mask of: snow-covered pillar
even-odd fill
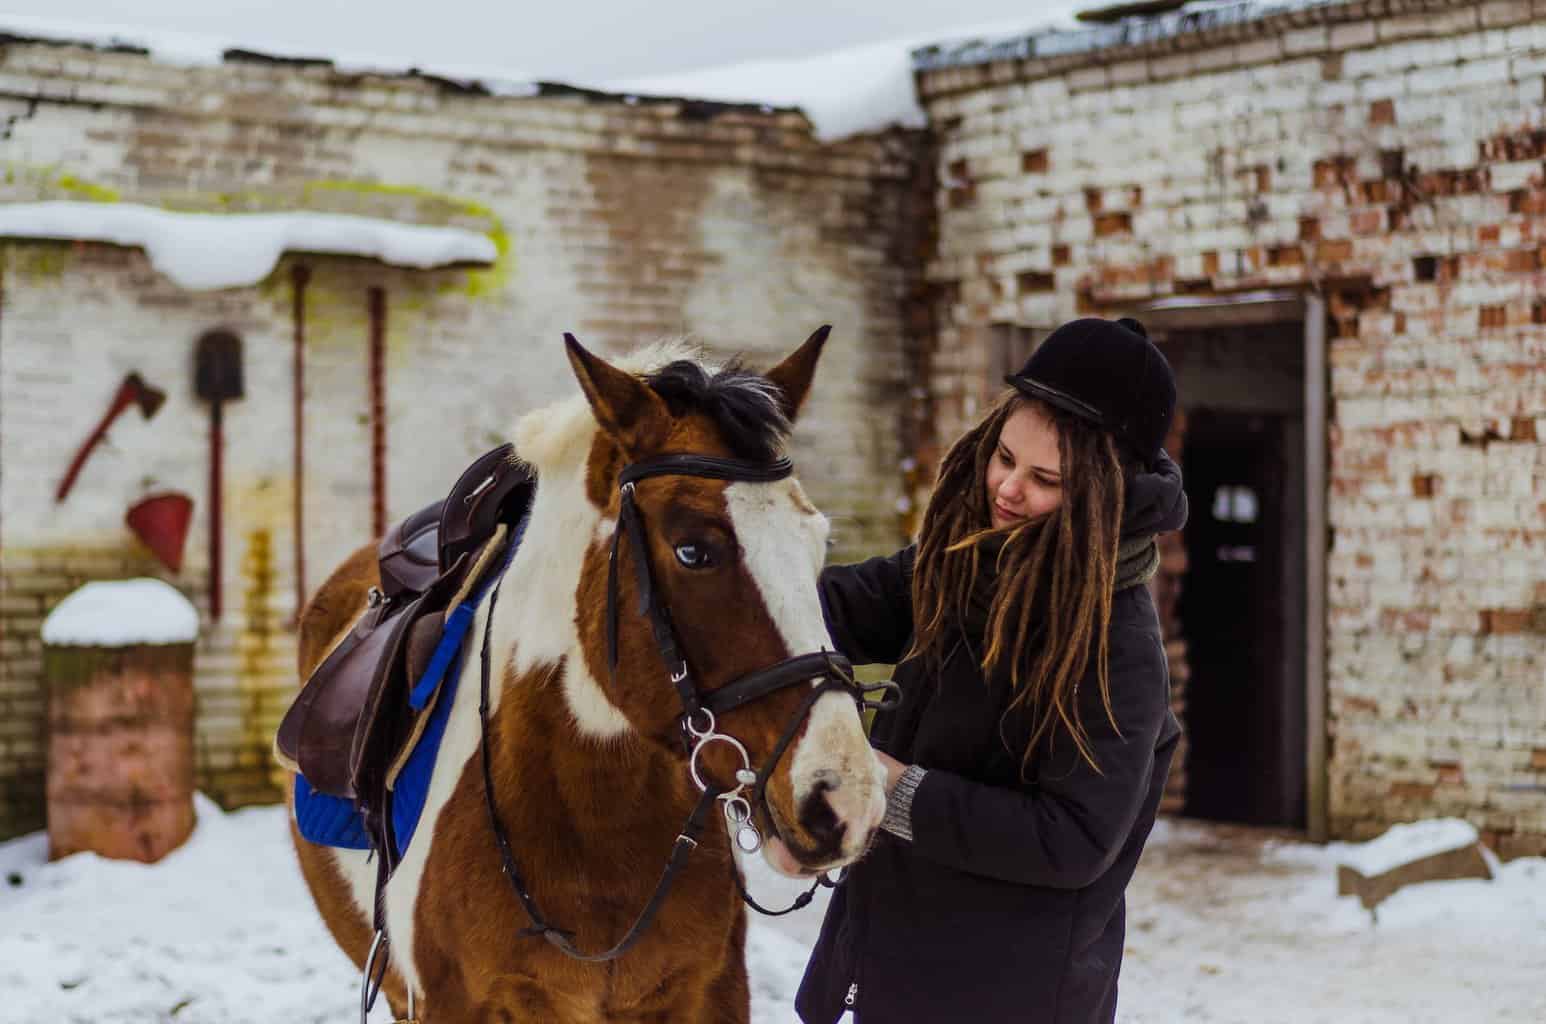
[[[44,678],[48,704],[46,792],[50,860],[87,849],[106,857],[154,862],[184,842],[194,826],[193,656],[198,627],[197,611],[179,591],[160,580],[144,579],[87,583],[60,602],[43,623]]]

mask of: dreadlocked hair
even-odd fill
[[[1072,415],[1011,390],[951,448],[944,459],[922,525],[911,588],[917,628],[909,657],[921,657],[937,669],[947,655],[952,622],[965,621],[970,594],[986,559],[985,542],[1003,540],[996,561],[997,576],[981,654],[981,669],[986,680],[1007,660],[1014,697],[1006,714],[1029,714],[1030,735],[1021,757],[1022,773],[1028,770],[1034,750],[1060,726],[1071,736],[1081,757],[1099,773],[1076,703],[1078,685],[1094,656],[1103,708],[1115,729],[1109,689],[1107,633],[1111,615],[1125,486],[1124,459],[1113,436]],[[1036,409],[1058,429],[1062,503],[1046,516],[994,529],[987,494],[987,471],[1007,419],[1027,405]]]

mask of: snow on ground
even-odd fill
[[[1380,907],[1378,924],[1351,899],[1335,897],[1334,865],[1348,850],[1269,840],[1257,831],[1161,821],[1129,894],[1130,923],[1119,1019],[1126,1024],[1189,1022],[1388,1024],[1470,1021],[1546,1021],[1546,992],[1539,980],[1546,953],[1546,859],[1525,859],[1503,865],[1498,880],[1433,883],[1402,890]],[[200,796],[198,827],[189,843],[156,866],[106,861],[84,854],[46,865],[46,840],[40,833],[0,845],[0,1020],[10,1024],[77,1022],[335,1022],[357,1020],[357,977],[322,927],[298,874],[281,807],[252,808],[226,815]],[[777,922],[753,920],[749,948],[755,1024],[789,1024],[791,1001],[820,913],[815,907]],[[750,880],[758,899],[783,905],[798,887],[758,867]],[[380,1005],[371,1021],[389,1019]]]

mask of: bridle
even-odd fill
[[[542,916],[516,866],[509,839],[494,802],[487,724],[490,680],[490,633],[501,580],[494,583],[482,646],[480,718],[484,789],[491,830],[501,854],[503,872],[532,923],[521,936],[541,936],[573,959],[596,962],[616,959],[638,941],[657,913],[673,881],[699,843],[711,807],[718,801],[742,851],[753,853],[764,844],[753,818],[753,801],[774,821],[766,795],[767,783],[817,701],[828,692],[843,691],[863,707],[891,707],[898,692],[894,683],[858,684],[848,660],[831,651],[800,654],[742,676],[711,692],[699,689],[651,570],[643,518],[635,500],[635,484],[648,478],[671,475],[767,484],[790,477],[794,467],[786,457],[765,463],[691,454],[667,454],[627,465],[619,475],[620,511],[609,554],[606,621],[608,669],[615,671],[617,661],[618,569],[620,547],[630,544],[636,570],[639,614],[649,618],[656,646],[681,703],[680,728],[687,753],[689,774],[702,795],[680,831],[654,894],[620,942],[602,953],[587,954],[572,945],[572,931],[555,927]],[[816,680],[760,769],[754,769],[747,749],[737,738],[718,730],[718,716],[776,692]],[[732,787],[723,788],[702,776],[700,754],[715,743],[730,746],[742,760]],[[824,874],[788,908],[772,913],[749,896],[732,859],[732,871],[743,900],[759,912],[776,916],[809,905],[818,886],[835,886]]]

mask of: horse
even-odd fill
[[[651,346],[613,365],[566,336],[566,352],[580,391],[519,418],[511,440],[538,480],[522,540],[492,601],[481,602],[473,629],[485,639],[486,726],[470,657],[465,681],[455,692],[419,826],[382,892],[380,919],[392,956],[381,986],[395,1015],[428,1024],[470,1021],[616,1022],[747,1022],[750,1000],[744,953],[747,920],[730,838],[770,834],[805,871],[818,877],[861,857],[885,813],[884,773],[869,747],[853,693],[814,663],[832,657],[816,586],[830,528],[782,459],[790,429],[807,397],[827,334],[824,327],[766,374],[708,364],[682,342]],[[292,813],[291,835],[310,894],[339,947],[369,975],[377,867],[365,852],[314,845],[299,836]],[[306,604],[299,621],[299,672],[304,680],[355,623],[378,579],[374,544],[347,557]],[[681,822],[718,802],[731,821],[688,838]],[[679,850],[689,853],[668,893],[657,868]],[[754,688],[716,716],[705,704],[748,684]],[[678,667],[662,658],[660,620],[680,647]],[[609,960],[591,953],[617,943],[633,923],[626,954]],[[681,707],[688,668],[705,706]],[[663,610],[636,613],[644,587]]]

